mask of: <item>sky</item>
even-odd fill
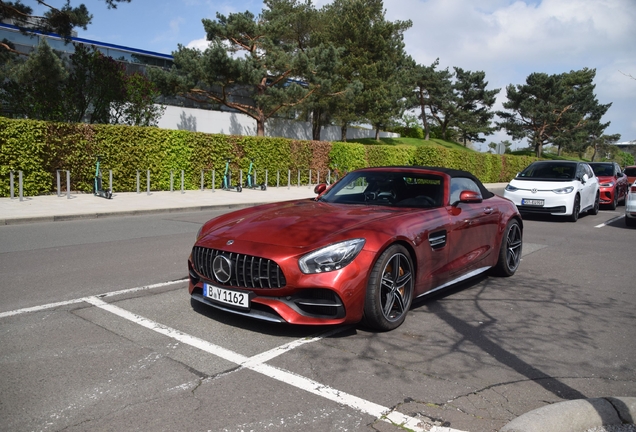
[[[506,86],[524,84],[527,76],[534,72],[557,74],[585,68],[596,69],[595,92],[600,104],[613,104],[601,121],[611,123],[605,133],[620,134],[622,142],[636,140],[636,0],[384,0],[385,19],[392,21],[412,20],[412,27],[404,33],[406,51],[420,65],[430,65],[439,57],[440,69],[459,67],[465,70],[485,72],[488,89],[500,89],[494,109],[502,109],[502,103],[506,101]],[[107,9],[104,0],[70,0],[73,7],[83,2],[94,17],[86,31],[78,29],[79,37],[167,54],[171,54],[180,45],[206,49],[205,33],[201,22],[202,18],[215,19],[218,12],[224,15],[248,10],[257,15],[264,9],[263,2],[254,0],[136,0],[121,4],[115,9]],[[510,139],[501,131],[486,138],[480,149],[487,150],[487,143]],[[44,11],[42,6],[33,5],[36,1],[22,0],[38,14]],[[66,0],[48,0],[48,4],[59,8]],[[322,7],[332,0],[313,0],[315,7]]]

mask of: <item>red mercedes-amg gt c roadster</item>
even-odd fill
[[[371,328],[382,331],[397,328],[404,320],[414,299],[434,292],[487,271],[500,276],[512,276],[521,261],[523,223],[515,205],[510,201],[490,193],[476,177],[465,171],[427,167],[378,167],[352,171],[331,186],[323,184],[316,186],[317,198],[261,205],[226,214],[206,222],[201,228],[189,258],[189,290],[192,300],[229,312],[267,321],[309,325],[319,325],[363,322]]]

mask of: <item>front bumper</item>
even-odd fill
[[[188,261],[189,273],[189,291],[192,300],[226,312],[265,321],[305,325],[332,325],[359,322],[362,318],[369,265],[365,264],[368,259],[372,259],[373,253],[362,250],[353,262],[340,270],[319,274],[302,274],[297,268],[296,260],[292,260],[296,269],[282,267],[287,284],[280,288],[246,288],[221,284],[195,271],[191,256]],[[250,293],[250,310],[241,309],[217,302],[203,295],[203,283],[227,289]]]
[[[520,213],[524,214],[539,214],[562,215],[572,215],[575,192],[567,194],[558,194],[551,192],[532,193],[524,190],[519,190],[512,192],[506,190],[503,197],[510,199],[517,207]],[[544,206],[526,205],[522,204],[522,199],[540,199],[544,200]]]

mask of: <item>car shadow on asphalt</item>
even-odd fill
[[[485,273],[475,277],[427,297],[422,298],[413,303],[412,310],[427,309],[425,312],[434,314],[438,318],[442,320],[458,334],[463,343],[468,343],[478,347],[485,353],[507,367],[526,377],[557,397],[566,400],[585,399],[586,395],[562,382],[559,378],[552,376],[522,359],[512,351],[508,350],[495,340],[491,339],[481,328],[454,315],[443,300],[449,299],[463,291],[475,288],[482,284],[487,284],[490,279],[501,280],[506,278],[493,277]],[[540,284],[549,291],[549,281],[544,281]],[[474,294],[474,302],[479,303],[480,292]]]

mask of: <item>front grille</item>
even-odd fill
[[[283,288],[286,284],[286,279],[281,269],[274,261],[267,259],[244,254],[230,253],[214,249],[195,246],[192,251],[192,258],[194,269],[197,273],[208,279],[224,285],[246,288]],[[231,263],[231,274],[230,279],[226,283],[222,283],[214,276],[213,267],[213,261],[217,255],[222,255],[229,259]]]

